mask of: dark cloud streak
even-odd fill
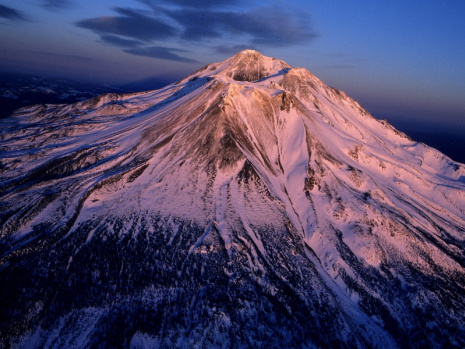
[[[165,10],[165,14],[179,23],[184,28],[181,38],[188,40],[200,40],[214,38],[221,38],[228,35],[241,35],[250,38],[251,43],[259,45],[278,46],[288,46],[304,42],[308,42],[314,39],[318,36],[310,27],[308,20],[308,15],[293,13],[279,7],[276,6],[259,8],[245,12],[225,11],[214,11],[208,10],[200,11],[191,9]]]
[[[139,40],[145,40],[143,41],[170,39],[177,35],[177,30],[173,27],[161,20],[147,16],[131,9],[115,8],[115,12],[119,12],[120,16],[107,16],[88,19],[80,21],[75,24],[79,27],[91,30],[99,34],[114,34],[133,38]]]
[[[5,6],[0,4],[0,18],[3,18],[11,20],[23,20],[23,21],[27,20],[26,16],[17,10],[13,8]]]
[[[126,49],[123,51],[134,55],[160,59],[173,61],[187,63],[199,63],[195,60],[194,60],[180,56],[172,52],[186,52],[186,51],[178,49],[162,47],[157,46],[155,47],[148,47],[140,48]]]
[[[133,47],[138,47],[143,45],[144,43],[140,41],[136,40],[125,39],[118,36],[112,35],[101,35],[101,40],[105,42],[116,46],[128,48]]]
[[[230,48],[223,45],[218,45],[218,41],[209,45],[212,49],[222,53],[234,53],[245,48],[253,46],[262,46],[283,47],[310,42],[318,36],[311,26],[309,13],[299,13],[277,6],[272,6],[249,9],[242,8],[228,11],[220,8],[220,4],[226,4],[226,0],[214,1],[210,0],[196,3],[186,0],[165,0],[155,2],[151,0],[140,0],[138,1],[150,7],[152,12],[120,7],[113,8],[117,15],[92,18],[79,21],[76,26],[90,30],[100,35],[103,42],[125,48],[124,52],[135,55],[175,61],[180,62],[193,63],[197,61],[177,55],[177,49],[162,47],[159,43],[181,40],[192,43],[202,42],[207,47],[212,40],[219,40],[236,41],[236,45],[232,44]],[[243,0],[227,1],[229,5],[236,5]],[[156,42],[157,46],[152,45]]]

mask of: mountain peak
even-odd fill
[[[255,50],[251,49],[246,49],[244,50],[239,52],[234,56],[243,55],[248,55],[261,56],[263,55],[259,52]]]
[[[190,76],[189,78],[198,77],[215,76],[227,78],[230,78],[236,81],[255,82],[267,77],[279,74],[292,68],[289,64],[279,59],[265,56],[254,50],[245,50],[238,53],[222,62],[210,64],[202,68]]]
[[[289,69],[292,67],[285,62],[274,58],[265,56],[254,50],[244,50],[233,56],[226,70],[230,73],[233,79],[239,81],[246,81],[250,82],[257,81],[266,77],[277,74],[285,69]]]

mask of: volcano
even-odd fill
[[[90,100],[68,105],[37,105],[20,109],[11,117],[0,120],[0,346],[19,348],[122,348],[259,348],[263,347],[310,348],[386,348],[465,347],[465,167],[425,144],[416,142],[384,121],[376,119],[346,94],[326,85],[306,69],[292,67],[284,62],[248,49],[220,63],[210,64],[178,82],[158,90],[132,94],[106,94]]]

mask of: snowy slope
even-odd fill
[[[384,121],[377,120],[343,92],[330,88],[305,69],[291,67],[284,62],[247,49],[221,63],[211,64],[177,83],[159,90],[127,95],[109,94],[71,105],[44,105],[22,109],[0,125],[0,225],[0,281],[4,286],[0,294],[2,344],[20,347],[79,347],[95,345],[145,347],[259,347],[267,345],[282,347],[464,347],[465,343],[465,165],[456,163],[436,150],[410,139]]]

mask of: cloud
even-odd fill
[[[3,18],[11,20],[27,20],[27,19],[22,13],[17,10],[0,4],[0,18]]]
[[[63,8],[67,8],[72,6],[72,0],[42,0],[41,2],[43,7],[44,7],[50,10],[54,10]]]
[[[185,44],[191,44],[208,46],[220,53],[235,53],[243,49],[258,46],[284,47],[310,42],[318,36],[311,26],[310,14],[302,12],[293,11],[276,5],[266,7],[254,8],[238,7],[244,0],[208,0],[195,3],[189,0],[137,0],[143,4],[150,7],[151,11],[117,7],[113,8],[117,15],[96,17],[79,21],[76,26],[90,30],[100,35],[102,41],[118,47],[123,47],[125,52],[130,54],[180,62],[193,63],[197,61],[185,57],[189,53],[165,46],[164,42],[170,45],[175,41]],[[220,41],[233,43],[231,47],[219,44]],[[226,10],[224,4],[233,6]],[[178,52],[185,52],[181,57]]]
[[[258,8],[244,12],[226,11],[206,10],[200,11],[188,8],[172,10],[164,10],[165,14],[176,21],[184,29],[180,37],[186,40],[199,40],[215,38],[221,38],[229,36],[241,36],[248,39],[252,44],[272,46],[289,46],[313,40],[318,36],[310,26],[308,19],[309,15],[293,13],[276,6]]]
[[[76,23],[77,26],[83,28],[91,30],[99,34],[114,34],[133,38],[145,41],[170,39],[177,35],[177,30],[173,27],[163,21],[156,18],[144,15],[135,10],[116,7],[114,10],[121,15],[119,16],[105,16],[83,20]]]
[[[252,36],[252,42],[256,44],[262,44],[270,46],[289,46],[297,44],[306,43],[310,42],[319,36],[310,25],[310,21],[311,17],[309,13],[302,12],[298,13],[290,12],[279,7],[265,7],[247,13],[243,21],[243,26],[245,33]]]
[[[194,60],[181,56],[175,52],[187,52],[179,49],[149,45],[154,41],[160,41],[171,40],[180,36],[178,30],[161,19],[154,16],[149,16],[136,10],[116,7],[114,11],[118,13],[118,16],[108,16],[82,20],[75,25],[91,30],[100,35],[101,40],[112,45],[124,48],[124,52],[134,55],[187,63],[198,63]]]
[[[180,49],[161,47],[157,46],[153,46],[151,47],[145,47],[129,49],[125,49],[124,52],[139,56],[143,56],[148,57],[160,59],[180,62],[187,63],[199,63],[195,60],[191,59],[180,56],[173,52],[188,52]]]
[[[140,1],[153,9],[153,16],[138,10],[117,7],[113,9],[120,15],[114,16],[105,16],[82,20],[75,25],[79,27],[88,29],[102,35],[109,34],[122,36],[144,41],[156,40],[161,41],[179,38],[189,41],[194,40],[219,39],[230,37],[240,37],[251,44],[273,46],[288,46],[311,41],[318,36],[311,26],[308,13],[297,13],[277,6],[273,6],[237,11],[227,11],[212,9],[217,4],[212,1],[201,2],[196,8],[186,0],[170,0],[163,3],[175,4],[182,7],[174,9],[161,6],[150,0]],[[173,21],[178,24],[175,28]]]
[[[136,40],[125,39],[118,36],[112,35],[101,35],[101,40],[105,42],[116,46],[128,48],[131,47],[138,47],[144,44],[143,42]]]

